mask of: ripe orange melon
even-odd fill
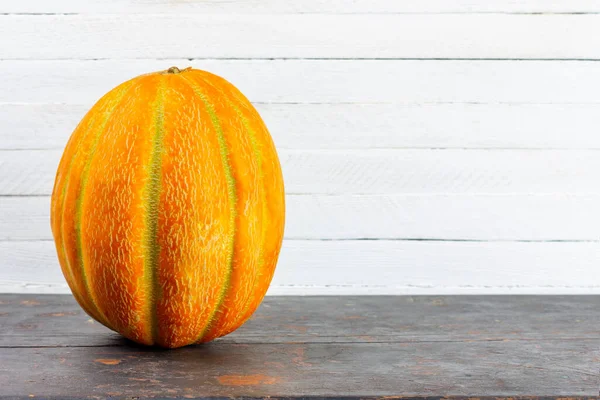
[[[211,340],[234,331],[250,317],[262,301],[272,278],[281,246],[284,226],[284,190],[280,164],[268,130],[254,107],[232,84],[214,74],[189,68],[182,71],[174,67],[168,70],[140,76],[118,86],[101,98],[84,117],[71,136],[58,167],[51,203],[51,224],[61,268],[75,298],[89,315],[109,328],[136,342],[173,348]]]

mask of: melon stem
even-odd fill
[[[161,73],[172,74],[178,74],[192,69],[192,67],[188,67],[181,70],[177,67],[173,66],[174,67],[171,67],[167,70]]]

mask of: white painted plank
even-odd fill
[[[600,69],[597,62],[553,61],[464,61],[316,60],[211,60],[194,61],[180,60],[66,61],[0,61],[0,74],[3,78],[3,86],[0,92],[0,103],[51,103],[90,104],[119,83],[143,73],[165,69],[173,65],[184,67],[190,66],[211,71],[228,79],[254,102],[261,103],[521,103],[600,103],[600,91],[594,89],[600,86]]]
[[[305,291],[313,294],[342,289],[350,293],[402,291],[411,289],[448,292],[448,288],[453,288],[453,293],[468,293],[513,292],[517,288],[522,292],[536,293],[539,289],[574,290],[587,290],[600,294],[600,272],[597,267],[600,257],[600,243],[549,242],[539,243],[490,242],[484,243],[451,242],[369,241],[344,241],[332,242],[287,240],[284,244],[272,286],[279,292],[301,293]],[[49,241],[31,242],[0,242],[0,252],[5,256],[0,268],[0,291],[7,288],[37,291],[49,288],[64,292],[64,281],[55,254],[54,244]]]
[[[267,296],[287,296],[310,295],[332,296],[339,295],[464,295],[476,295],[480,294],[491,295],[593,295],[600,294],[600,288],[596,286],[518,286],[518,285],[486,287],[476,286],[448,286],[430,287],[403,285],[387,286],[373,286],[353,285],[337,286],[329,285],[325,286],[321,285],[280,285],[273,282],[267,292]],[[0,293],[23,293],[70,294],[66,282],[48,283],[0,280]]]
[[[597,151],[529,150],[353,150],[294,151],[289,150],[280,152],[288,193],[367,194],[452,193],[600,193],[600,187],[597,183],[600,178],[600,157]]]
[[[600,195],[554,195],[400,195],[356,196],[288,195],[286,201],[286,225],[285,238],[290,239],[404,239],[526,241],[571,240],[600,240]],[[49,220],[50,197],[0,197],[0,240],[48,240],[52,238]]]
[[[280,285],[273,283],[269,289],[266,296],[294,296],[325,295],[329,296],[352,295],[483,295],[595,295],[600,294],[600,286],[526,286],[513,285],[501,286],[418,286],[405,285],[383,286],[349,285],[344,286],[322,285]],[[70,293],[66,285],[56,284],[4,283],[0,281],[0,292],[53,293]]]
[[[509,241],[514,240],[600,240],[600,196],[556,195],[415,195],[347,196],[291,195],[286,198],[286,238],[293,239],[400,239],[477,240]]]
[[[402,15],[294,15],[160,14],[153,15],[0,15],[0,59],[79,59],[230,58],[425,58],[492,58],[543,59],[600,59],[600,15],[522,15],[500,14],[468,15]]]
[[[488,0],[484,1],[470,0],[340,0],[314,0],[292,1],[270,0],[232,0],[224,1],[214,0],[192,1],[151,0],[20,0],[0,2],[0,13],[89,13],[93,14],[112,13],[183,13],[187,14],[192,13],[242,13],[246,14],[277,13],[404,13],[490,13],[494,12],[507,13],[571,13],[600,12],[600,4],[595,0]]]
[[[270,104],[258,103],[256,107],[267,124],[278,147],[293,149],[390,148],[481,148],[600,149],[600,136],[597,131],[600,121],[600,104],[352,104]],[[92,104],[82,105],[44,104],[0,104],[0,149],[59,149],[65,145],[71,132]]]
[[[450,286],[597,286],[600,290],[600,272],[597,267],[600,256],[600,243],[498,243],[374,241],[346,241],[340,242],[304,241],[287,241],[281,255],[281,261],[274,281],[275,285],[332,286],[354,285],[369,286],[387,286],[406,285],[427,287]]]
[[[511,194],[557,193],[600,194],[600,152],[593,150],[389,150],[279,150],[287,194],[421,194],[480,193]],[[0,151],[0,195],[31,195],[50,194],[61,152],[57,150],[33,150],[11,151]]]

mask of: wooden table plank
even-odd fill
[[[598,332],[600,296],[388,296],[342,297],[268,297],[252,320],[234,334],[210,344],[167,351],[136,346],[89,319],[67,295],[0,295],[0,397],[11,398],[46,397],[63,398],[68,396],[83,398],[114,396],[164,397],[251,396],[300,397],[304,396],[341,397],[411,396],[420,397],[463,396],[597,396],[599,392],[600,339]]]
[[[339,297],[315,296],[311,297],[267,297],[259,310],[244,327],[220,340],[233,343],[282,342],[365,342],[391,342],[469,340],[473,341],[515,339],[523,340],[598,338],[600,296],[347,296]],[[122,345],[118,336],[89,318],[69,295],[0,295],[0,346],[83,346]]]
[[[8,395],[62,396],[75,395],[85,397],[102,396],[223,396],[359,396],[410,395],[432,396],[451,395],[478,396],[483,395],[512,396],[517,394],[540,395],[597,395],[598,376],[590,355],[597,349],[597,341],[593,340],[557,341],[513,343],[491,342],[376,343],[232,344],[219,343],[174,351],[156,351],[126,346],[93,348],[2,349],[1,390]]]

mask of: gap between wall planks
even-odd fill
[[[597,270],[597,261],[600,256],[600,247],[598,243],[564,242],[559,243],[541,242],[486,242],[482,243],[462,242],[396,241],[307,241],[285,240],[273,283],[274,287],[297,287],[296,294],[303,288],[322,288],[321,293],[327,293],[327,287],[344,288],[369,288],[374,292],[386,293],[394,288],[400,291],[412,287],[415,292],[426,292],[439,287],[463,287],[468,291],[488,292],[487,289],[521,292],[536,293],[536,286],[542,292],[551,288],[564,291],[571,289],[575,292],[599,290],[598,282],[590,271]],[[4,261],[0,266],[0,289],[12,285],[13,289],[20,287],[20,291],[34,291],[67,292],[56,257],[54,243],[50,241],[24,242],[0,242],[0,253],[4,255]]]
[[[595,241],[600,239],[600,195],[460,195],[288,195],[286,201],[286,239],[333,240],[374,239],[503,241]],[[0,197],[0,241],[41,240],[52,240],[49,221],[50,198],[46,196],[34,197]]]
[[[600,4],[594,0],[492,0],[484,1],[462,0],[355,0],[351,1],[339,0],[306,0],[298,2],[271,0],[189,1],[175,2],[171,0],[55,0],[50,2],[46,0],[21,0],[0,3],[0,13],[50,14],[57,13],[105,14],[125,13],[182,13],[186,14],[193,13],[205,14],[212,13],[241,13],[255,14],[270,13],[274,14],[287,13],[303,14],[307,13],[366,14],[381,13],[385,14],[400,13],[425,13],[430,14],[443,13],[600,13]]]
[[[18,15],[0,15],[0,60],[59,59],[101,59],[214,58],[271,59],[275,58],[362,59],[600,59],[600,15],[515,15],[493,14],[451,15],[302,15],[171,14],[145,15],[130,14],[126,15]],[[200,40],[174,40],[174,36],[182,38],[203,38]],[[63,40],[74,36],[78,40]]]
[[[474,2],[470,0],[422,0],[417,2],[408,0],[355,0],[351,1],[337,0],[307,0],[300,2],[284,2],[276,0],[234,0],[228,1],[174,2],[170,0],[141,1],[125,0],[103,0],[95,1],[57,0],[50,2],[43,0],[22,0],[18,2],[5,2],[0,5],[0,13],[90,13],[94,14],[111,13],[203,13],[283,13],[395,13],[524,13],[593,13],[600,12],[600,6],[595,0],[552,0],[548,1],[536,0],[493,0],[482,2]]]
[[[269,286],[266,296],[291,296],[295,295],[310,296],[324,296],[369,295],[373,296],[386,295],[525,295],[595,295],[600,291],[600,287],[587,285],[567,286],[535,285],[531,286],[513,285],[478,286],[466,285],[453,286],[401,285],[390,286],[344,285],[297,285],[291,284],[287,285],[274,283]],[[60,283],[44,283],[17,281],[6,281],[0,280],[0,293],[60,294],[68,294],[70,291],[66,282]]]
[[[600,104],[271,104],[257,103],[256,107],[268,126],[278,149],[407,148],[550,149],[600,149],[600,137],[597,133],[597,128],[600,124]],[[82,105],[58,104],[0,104],[0,131],[2,135],[0,149],[63,149],[71,133],[93,103],[89,102]]]
[[[0,93],[0,104],[44,103],[87,104],[99,98],[111,88],[142,73],[163,70],[174,65],[204,69],[222,76],[234,84],[254,103],[392,103],[399,104],[448,103],[506,103],[513,104],[532,103],[545,104],[600,103],[600,94],[592,88],[600,87],[600,64],[592,61],[473,61],[407,60],[401,61],[381,60],[201,60],[109,60],[87,61],[74,60],[52,61],[46,60],[0,61],[0,74],[3,78],[3,89]]]
[[[452,149],[440,150],[400,149],[369,150],[280,150],[279,154],[285,178],[287,194],[322,194],[329,195],[352,194],[545,194],[559,193],[582,194],[600,194],[600,151],[594,150],[476,150]],[[62,150],[6,150],[0,152],[0,195],[50,195],[56,170]]]

